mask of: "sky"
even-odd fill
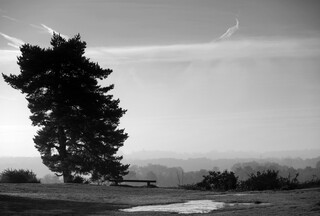
[[[113,72],[101,85],[115,84],[115,88],[111,93],[120,100],[120,106],[128,111],[121,121],[120,127],[125,129],[129,137],[121,151],[127,154],[137,151],[169,151],[185,153],[217,151],[250,151],[257,152],[314,149],[320,147],[320,21],[319,13],[320,1],[315,0],[162,0],[49,0],[0,0],[0,72],[6,74],[19,74],[19,68],[15,61],[20,54],[19,47],[25,43],[49,48],[52,32],[57,32],[67,39],[80,32],[83,41],[87,42],[86,56],[104,68],[112,68]],[[1,77],[0,82],[0,156],[39,156],[32,139],[38,129],[31,126],[30,115],[24,95],[7,85]]]

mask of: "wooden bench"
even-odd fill
[[[147,183],[148,188],[150,185],[151,187],[151,183],[156,183],[156,180],[124,180],[126,179],[120,180],[110,179],[109,181],[113,182],[117,185],[120,183],[125,182],[140,183],[145,183],[143,182]]]

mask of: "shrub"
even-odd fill
[[[69,183],[85,184],[89,184],[90,182],[91,181],[79,175],[75,175],[77,176],[74,176],[72,182]]]
[[[36,174],[32,171],[31,170],[27,170],[19,169],[20,170],[13,169],[15,170],[9,169],[5,169],[0,175],[0,182],[3,183],[40,183],[40,180],[36,178]]]
[[[297,173],[295,177],[291,180],[290,174],[287,178],[281,177],[278,175],[279,171],[272,170],[268,170],[261,172],[259,171],[255,174],[250,174],[250,178],[246,180],[241,182],[240,183],[238,188],[244,190],[274,190],[281,189],[286,190],[295,189],[299,187],[299,183],[297,179],[297,178],[299,174]]]
[[[205,175],[203,180],[197,184],[198,187],[207,190],[220,190],[224,191],[236,189],[237,185],[238,177],[236,177],[234,173],[226,170],[225,171],[221,173],[220,171],[211,171],[210,170],[209,175],[206,176]]]
[[[282,177],[278,178],[280,179],[280,184],[281,188],[279,189],[285,190],[289,190],[296,189],[301,187],[301,185],[298,180],[299,173],[296,173],[295,177],[292,180],[290,174],[290,172],[287,178]]]
[[[317,176],[313,176],[312,180],[304,182],[299,185],[301,189],[302,188],[307,188],[320,187],[320,180]]]
[[[266,190],[279,189],[280,187],[280,183],[279,179],[278,174],[279,171],[271,170],[260,172],[259,170],[255,175],[254,173],[250,174],[250,177],[244,182],[244,186],[246,186],[246,189],[251,190]]]
[[[72,182],[73,183],[83,184],[85,181],[86,180],[82,177],[78,175],[76,176],[74,176]]]

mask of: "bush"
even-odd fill
[[[232,172],[225,170],[224,172],[214,171],[210,171],[209,175],[203,176],[204,179],[200,182],[196,184],[186,185],[181,186],[181,188],[192,190],[217,190],[221,191],[234,190],[243,190],[241,191],[250,190],[275,190],[279,189],[284,190],[288,190],[300,188],[303,186],[306,187],[310,187],[320,185],[320,180],[315,177],[312,181],[308,182],[303,185],[298,182],[297,178],[299,174],[297,172],[293,179],[291,179],[290,175],[286,178],[282,177],[278,175],[279,171],[271,170],[261,171],[263,172],[258,171],[255,175],[254,173],[250,174],[248,179],[244,181],[238,181],[238,177]]]
[[[299,183],[297,179],[298,175],[298,172],[295,177],[295,178],[291,179],[289,174],[288,178],[281,177],[278,175],[279,171],[271,170],[267,170],[262,172],[259,171],[255,174],[251,174],[249,178],[247,180],[240,182],[239,187],[239,189],[246,190],[274,190],[281,189],[286,190],[295,189],[299,187]]]
[[[279,189],[285,190],[289,190],[296,189],[301,187],[301,185],[298,180],[299,173],[296,173],[295,177],[292,179],[291,180],[290,173],[287,178],[280,177],[280,182],[281,188]]]
[[[90,182],[91,181],[79,175],[75,175],[77,176],[74,176],[72,182],[69,183],[85,184],[89,184]]]
[[[302,188],[309,188],[320,187],[320,179],[318,177],[314,176],[313,176],[312,180],[304,182],[299,185],[301,189]]]
[[[19,169],[20,170],[13,169],[15,170],[9,169],[5,169],[0,175],[0,182],[3,183],[40,183],[40,180],[36,178],[36,174],[32,171],[31,170],[27,170]]]
[[[255,175],[254,173],[250,174],[250,177],[244,182],[244,186],[246,186],[246,189],[251,190],[268,190],[279,189],[280,187],[280,183],[279,179],[278,174],[279,171],[271,170],[260,172],[259,170]]]
[[[73,183],[83,184],[85,181],[86,180],[82,177],[78,175],[76,176],[74,176],[72,182]]]
[[[211,171],[210,170],[209,175],[206,176],[205,175],[203,180],[197,184],[198,187],[202,189],[209,190],[219,190],[224,191],[236,189],[237,185],[238,177],[236,177],[234,173],[226,170],[225,171],[221,173],[220,171]]]

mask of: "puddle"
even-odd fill
[[[123,209],[120,211],[131,212],[140,212],[144,211],[163,212],[170,212],[182,214],[203,213],[208,213],[214,210],[216,210],[224,207],[225,203],[223,202],[216,202],[209,200],[197,200],[193,201],[189,201],[185,203],[180,203],[164,205],[159,205],[139,206],[127,209]]]
[[[234,193],[236,194],[218,194],[213,196],[245,196],[254,195],[252,194],[238,193]]]
[[[253,205],[265,205],[266,203],[257,204],[253,203],[231,203],[217,202],[210,200],[192,200],[194,201],[189,201],[185,203],[179,203],[163,205],[157,205],[139,206],[126,209],[121,209],[121,211],[128,212],[169,212],[183,214],[205,213],[209,213],[209,212],[223,208],[229,206],[237,206],[246,205],[244,206]]]

